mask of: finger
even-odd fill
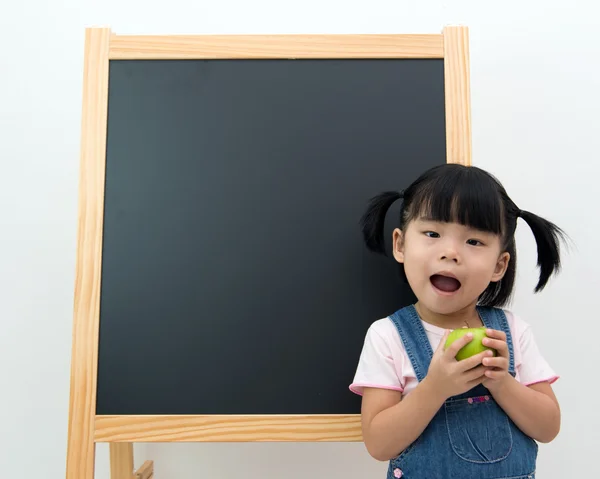
[[[445,332],[439,343],[437,348],[434,354],[443,354],[444,352],[445,344],[449,334],[450,334],[450,330],[445,330]]]
[[[463,378],[468,382],[476,380],[476,379],[484,377],[485,374],[487,369],[485,366],[481,365],[477,367],[464,373],[464,374]]]
[[[446,341],[450,332],[450,330],[445,330],[444,334],[439,343],[438,346],[434,352],[433,357],[442,357],[445,351],[444,350]]]
[[[484,358],[493,356],[493,352],[487,350],[482,352],[468,358],[459,361],[459,367],[461,371],[466,371],[473,368],[482,363]]]
[[[501,340],[486,338],[482,339],[482,344],[487,347],[494,349],[502,356],[506,356],[508,352],[508,346],[506,342]]]
[[[456,340],[446,349],[445,353],[446,357],[454,359],[460,349],[470,342],[473,338],[473,333],[468,333],[461,337]]]
[[[479,385],[486,379],[485,375],[481,377],[466,383],[467,389],[468,390],[473,388]]]
[[[482,363],[483,365],[488,367],[489,368],[498,368],[503,370],[507,370],[508,368],[508,362],[506,358],[502,357],[487,357],[483,359]]]
[[[497,339],[502,341],[506,341],[506,336],[505,332],[498,330],[491,329],[487,329],[486,332],[486,336],[493,339]]]
[[[487,378],[494,379],[500,379],[506,375],[506,371],[504,370],[496,370],[488,369],[485,371],[485,375]]]

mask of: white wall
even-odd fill
[[[600,71],[599,10],[594,1],[529,1],[337,0],[222,0],[218,2],[195,0],[105,0],[3,1],[0,17],[0,358],[2,373],[0,400],[0,476],[64,478],[69,385],[69,371],[76,230],[77,189],[84,26],[108,25],[117,33],[384,33],[439,32],[445,23],[463,23],[471,28],[471,48],[474,163],[497,173],[521,208],[545,215],[564,227],[576,244],[565,260],[563,273],[541,296],[530,293],[535,283],[535,244],[525,224],[518,229],[520,271],[514,308],[533,324],[543,352],[563,377],[555,386],[563,411],[563,431],[554,443],[540,447],[539,478],[588,477],[595,471],[600,444],[597,402],[597,338],[599,281],[597,276],[600,221],[597,214],[600,138]],[[361,444],[160,444],[136,446],[136,464],[147,457],[156,460],[156,479],[242,477],[246,478],[382,478],[386,466],[369,458]],[[100,446],[97,458],[97,478],[108,478],[108,447]]]

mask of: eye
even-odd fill
[[[439,234],[433,231],[425,231],[424,234],[429,237],[432,238],[439,238]]]
[[[481,241],[474,239],[471,239],[467,240],[467,242],[469,245],[476,246],[480,245],[483,246],[483,243]]]

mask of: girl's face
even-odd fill
[[[509,253],[501,251],[501,237],[492,233],[479,231],[456,223],[444,223],[421,218],[409,222],[403,234],[398,228],[394,232],[394,256],[397,261],[404,264],[405,273],[412,289],[421,304],[437,314],[451,314],[476,303],[478,298],[491,282],[499,281],[506,271],[510,257]]]

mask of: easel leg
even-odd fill
[[[133,443],[109,443],[110,455],[110,459],[111,479],[153,479],[153,461],[145,461],[143,465],[136,471],[134,469]]]
[[[102,207],[106,133],[108,94],[110,28],[87,28],[85,38],[81,151],[80,168],[78,237],[76,263],[74,309],[70,386],[66,479],[95,479],[95,426],[100,294],[101,277],[100,273],[102,244]]]
[[[133,443],[109,443],[110,455],[110,461],[111,479],[131,479],[134,475]]]
[[[95,456],[96,446],[91,437],[83,435],[79,428],[75,431],[70,431],[67,452],[66,479],[93,479],[95,472]]]

